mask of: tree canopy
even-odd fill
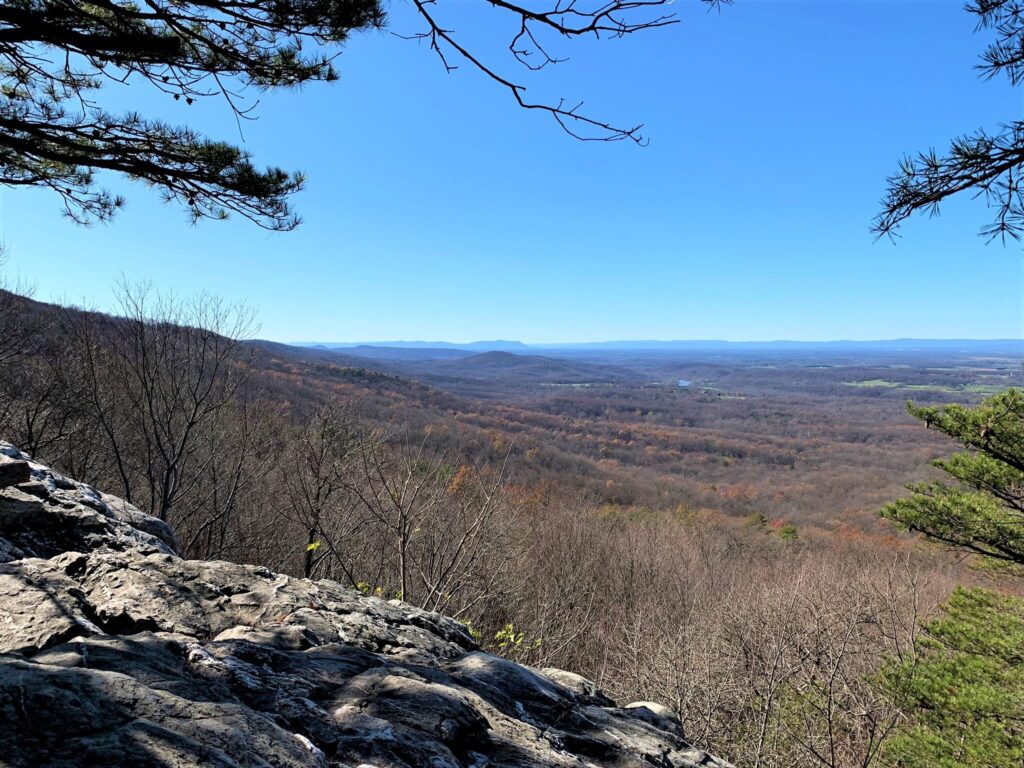
[[[190,103],[199,98],[221,94],[231,100],[242,86],[280,87],[336,78],[327,45],[342,43],[352,30],[381,25],[384,13],[377,0],[231,0],[224,2],[161,0],[17,0],[0,5],[0,182],[13,186],[44,186],[62,195],[67,213],[78,221],[107,220],[124,201],[95,184],[96,171],[115,171],[158,187],[165,198],[187,205],[194,220],[204,217],[223,218],[233,211],[273,229],[291,229],[298,222],[286,199],[302,186],[302,176],[276,168],[258,169],[246,152],[227,143],[209,140],[188,127],[173,126],[132,112],[111,114],[98,102],[100,89],[111,83],[143,80],[176,101]]]
[[[893,763],[904,768],[1014,768],[1024,763],[1024,600],[1015,595],[986,589],[957,588],[940,617],[924,625],[915,653],[890,664],[879,680],[909,716],[887,750]],[[922,408],[910,406],[915,416],[961,443],[969,450],[933,463],[958,482],[954,485],[936,482],[912,486],[913,495],[886,506],[882,515],[930,539],[974,556],[978,565],[1020,577],[1024,559],[1024,395],[1013,388],[974,407],[958,405]]]
[[[185,205],[193,221],[238,214],[272,230],[290,230],[300,222],[287,199],[303,185],[303,175],[273,167],[258,169],[249,153],[232,144],[209,139],[189,127],[173,125],[130,111],[116,115],[103,107],[103,88],[115,83],[142,82],[185,106],[209,96],[223,98],[239,118],[252,116],[253,104],[245,99],[247,89],[259,91],[337,79],[334,60],[351,32],[383,27],[385,19],[383,0],[13,0],[0,4],[0,185],[48,187],[62,197],[66,214],[78,222],[107,221],[125,201],[98,184],[97,172],[115,172],[156,187],[166,200]],[[564,60],[550,51],[551,40],[616,37],[673,23],[673,16],[662,12],[671,0],[593,0],[522,3],[490,0],[497,22],[508,24],[509,44],[505,55],[531,73]],[[639,126],[621,128],[583,113],[578,103],[561,100],[551,104],[527,100],[522,84],[491,62],[491,51],[474,50],[442,22],[433,0],[412,0],[424,27],[410,37],[427,41],[449,71],[465,63],[510,92],[518,106],[551,114],[563,129],[581,139],[644,141]],[[730,0],[700,0],[712,6]]]
[[[883,683],[911,717],[888,744],[887,753],[891,763],[902,768],[1019,768],[1024,762],[1024,667],[1021,656],[1024,645],[1024,599],[990,590],[957,588],[940,617],[924,625],[916,656],[890,666],[883,674]]]
[[[966,552],[980,555],[994,563],[1009,565],[1024,565],[1024,394],[1019,390],[1012,389],[988,399],[978,406],[908,407],[914,416],[957,441],[969,450],[932,463],[958,482],[953,485],[938,481],[911,486],[914,495],[894,502],[883,509],[883,515],[912,531],[917,531],[934,540]]]

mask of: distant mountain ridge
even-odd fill
[[[513,351],[530,349],[531,346],[518,341],[500,340],[489,341],[476,341],[465,343],[457,343],[442,341],[388,341],[366,342],[291,342],[295,346],[330,349],[353,349],[357,348],[382,349],[450,349],[474,351]]]
[[[487,352],[498,351],[532,353],[558,350],[593,351],[604,350],[684,351],[717,350],[834,350],[838,351],[861,350],[920,350],[924,351],[947,350],[1014,353],[1024,353],[1024,339],[939,339],[897,338],[899,339],[807,341],[781,340],[754,341],[698,340],[611,340],[607,341],[528,344],[519,341],[501,340],[460,343],[437,341],[333,342],[294,342],[295,346],[336,350],[350,350],[356,354],[367,353],[374,357],[385,357],[384,350],[460,350],[468,352]]]

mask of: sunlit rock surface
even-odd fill
[[[619,708],[588,680],[560,670],[532,670],[480,651],[460,623],[398,602],[367,597],[332,582],[294,579],[258,567],[180,559],[171,530],[128,504],[30,462],[7,443],[0,443],[0,764],[9,766],[428,766],[432,768],[480,766],[726,766],[686,743],[677,720],[657,705]]]

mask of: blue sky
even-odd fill
[[[532,92],[583,98],[591,112],[624,123],[644,121],[651,146],[574,143],[544,116],[515,109],[508,95],[465,67],[448,76],[424,46],[382,32],[356,36],[340,59],[341,83],[262,97],[257,121],[244,124],[244,140],[259,162],[308,171],[309,185],[294,201],[305,222],[295,233],[269,234],[241,220],[193,225],[146,188],[109,180],[129,195],[129,205],[111,225],[83,229],[59,217],[59,200],[42,191],[0,190],[0,226],[12,269],[37,285],[36,296],[109,308],[117,279],[146,280],[187,295],[204,289],[255,308],[264,338],[335,340],[512,338],[532,342],[620,339],[797,339],[1024,336],[1024,262],[1019,244],[985,244],[975,233],[989,219],[983,203],[964,199],[945,206],[941,218],[911,220],[896,243],[876,241],[868,229],[888,175],[904,153],[943,144],[957,133],[1021,117],[1024,93],[1000,80],[984,82],[972,71],[984,42],[958,1],[743,0],[717,14],[692,0],[675,5],[682,24],[622,40],[560,47],[572,60],[537,78],[521,74]],[[217,102],[186,108],[134,86],[114,99],[168,119],[193,121],[214,136],[238,141],[236,122]],[[471,40],[492,41],[497,12],[449,2],[448,24]],[[408,33],[418,28],[406,5],[393,6],[391,30]],[[500,44],[489,46],[492,60],[519,77]]]

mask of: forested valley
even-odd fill
[[[676,712],[693,742],[740,765],[878,766],[907,719],[899,695],[878,681],[926,651],[925,628],[958,584],[1012,589],[1001,572],[979,572],[943,548],[927,547],[877,514],[907,483],[939,475],[927,462],[950,452],[948,441],[904,413],[906,396],[937,407],[960,400],[974,403],[1017,382],[1021,372],[1012,354],[911,356],[911,365],[880,356],[806,359],[795,353],[708,362],[705,356],[605,363],[540,358],[521,377],[515,354],[483,355],[502,375],[480,375],[442,366],[438,375],[421,359],[418,379],[358,355],[253,341],[253,314],[210,297],[176,300],[145,286],[120,286],[117,316],[45,304],[8,291],[2,295],[2,435],[41,461],[125,499],[174,527],[186,556],[257,564],[298,577],[333,579],[369,595],[401,600],[455,617],[486,647],[519,662],[581,673],[617,699],[660,701]]]
[[[5,0],[0,3],[0,614],[0,767],[503,768],[1020,768],[1024,762],[1024,393],[1020,242],[1024,236],[1024,0],[968,0],[964,3],[788,3],[650,0],[410,0]],[[462,338],[480,332],[558,343],[345,343],[328,338]],[[82,289],[95,306],[38,301]],[[40,212],[42,196],[59,205],[60,226]],[[256,299],[255,310],[201,291]],[[108,235],[132,198],[124,235]],[[282,343],[294,333],[326,342]],[[759,342],[666,341],[715,337]]]

